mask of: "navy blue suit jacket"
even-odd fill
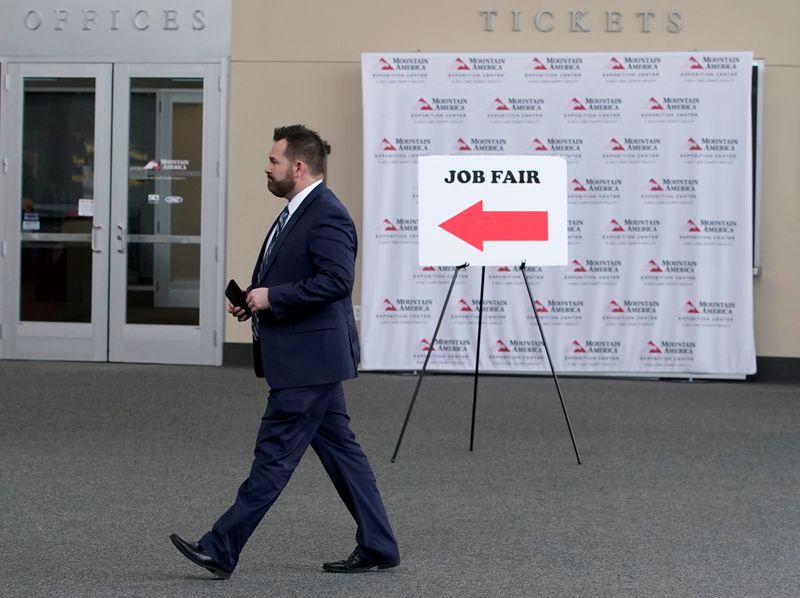
[[[351,297],[354,280],[357,238],[354,224],[345,207],[323,181],[304,200],[288,221],[270,255],[263,277],[259,279],[261,259],[266,247],[266,237],[252,275],[252,287],[268,287],[271,309],[258,312],[260,338],[254,342],[254,366],[257,376],[264,377],[271,388],[285,388],[332,383],[357,376],[360,350]]]

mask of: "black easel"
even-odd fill
[[[460,271],[468,266],[468,262],[456,267],[447,293],[422,369],[419,374],[417,382],[391,461],[395,463],[424,375],[437,338],[438,334],[455,282]],[[552,361],[532,292],[525,273],[525,262],[521,263],[520,268],[530,300],[540,334],[561,405],[578,464],[582,464],[555,370]],[[472,417],[470,439],[470,451],[473,451],[476,414],[480,351],[485,274],[485,267],[481,269],[481,284],[479,306],[478,330],[474,376]]]

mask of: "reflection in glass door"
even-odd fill
[[[134,78],[131,82],[131,95],[128,191],[126,324],[150,324],[199,325],[199,302],[202,177],[202,79],[173,81],[169,80]]]
[[[208,65],[183,65],[180,70],[167,66],[132,66],[118,67],[115,73],[115,123],[125,123],[125,134],[115,137],[112,222],[114,238],[112,245],[109,357],[113,361],[153,361],[177,363],[214,363],[216,341],[213,306],[219,305],[215,234],[202,224],[216,221],[219,178],[217,172],[219,133],[208,116],[218,110],[217,78]]]
[[[9,202],[4,213],[12,215],[4,226],[6,238],[10,238],[3,319],[10,332],[6,336],[8,355],[20,358],[95,360],[106,358],[107,327],[109,178],[111,67],[106,65],[32,65],[10,64],[3,114],[7,129],[7,144],[3,149],[7,175],[4,187]]]

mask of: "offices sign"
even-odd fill
[[[58,57],[64,59],[96,59],[101,56],[104,61],[150,60],[154,62],[203,57],[221,57],[230,55],[231,18],[231,0],[175,0],[166,5],[156,0],[138,0],[132,4],[114,0],[102,3],[95,0],[37,0],[33,3],[21,2],[6,3],[3,18],[0,22],[0,55],[8,57]]]

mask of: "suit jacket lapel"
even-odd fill
[[[324,182],[315,187],[312,191],[302,202],[297,210],[291,216],[276,241],[276,243],[269,257],[264,271],[265,275],[271,268],[284,242],[299,221],[305,211],[314,199],[320,195],[323,190],[327,189]],[[254,278],[258,277],[258,273],[262,257],[266,249],[266,242],[269,237],[272,230],[277,224],[277,218],[266,237],[259,256],[259,260],[254,273]],[[259,279],[257,283],[262,282]]]

